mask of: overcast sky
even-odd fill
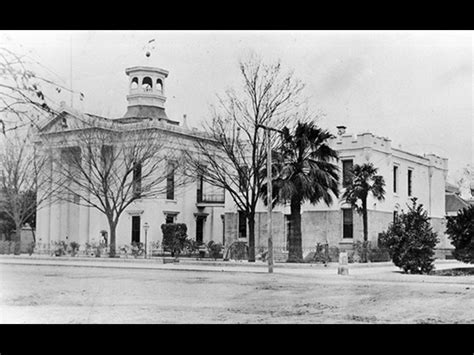
[[[433,152],[449,159],[450,174],[469,164],[473,165],[473,31],[291,31],[282,31],[0,31],[0,43],[19,48],[33,57],[46,67],[49,77],[68,87],[72,84],[73,89],[85,93],[84,101],[74,98],[74,107],[88,112],[115,118],[126,112],[128,83],[124,68],[144,64],[160,67],[170,71],[166,84],[167,99],[166,108],[169,118],[181,121],[183,114],[187,114],[189,124],[197,128],[208,113],[208,105],[215,102],[215,95],[240,83],[238,60],[250,51],[256,52],[265,60],[271,61],[280,59],[284,68],[290,70],[306,84],[305,94],[310,97],[310,104],[314,109],[325,113],[319,124],[335,133],[337,124],[347,125],[349,133],[371,132],[392,139],[392,146],[420,154]],[[144,56],[143,47],[150,39],[155,39],[152,55],[148,61]],[[70,103],[70,96],[63,92],[60,99]]]

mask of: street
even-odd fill
[[[1,263],[0,268],[0,323],[173,323],[395,323],[474,323],[474,276],[451,277],[402,274],[389,267],[381,268],[376,267],[353,270],[349,276],[340,276],[330,270],[284,273],[277,269],[274,274],[250,272],[165,269],[145,269],[92,267],[53,265],[28,265]]]

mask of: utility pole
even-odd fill
[[[272,164],[270,132],[270,129],[266,128],[267,146],[267,201],[268,215],[267,219],[268,227],[267,226],[268,234],[268,272],[273,274],[273,251],[272,228]]]
[[[269,273],[273,273],[274,258],[273,257],[273,249],[272,226],[272,156],[272,152],[270,132],[271,131],[282,133],[280,130],[263,125],[257,125],[257,128],[263,128],[266,134],[267,150],[267,220],[268,228],[267,226],[268,234],[268,269]]]

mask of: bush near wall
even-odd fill
[[[451,240],[454,247],[453,255],[455,259],[467,263],[474,263],[474,205],[469,206],[471,207],[464,208],[458,212],[456,216],[448,217],[447,219],[446,232]]]
[[[230,244],[225,253],[224,260],[248,260],[248,247],[246,243],[247,242],[239,241],[234,241],[234,242]]]
[[[14,241],[0,241],[0,254],[13,254],[15,249],[16,242]]]
[[[185,247],[187,243],[187,228],[186,224],[182,223],[170,223],[166,224],[162,224],[161,227],[163,235],[162,243],[163,249],[171,252],[172,256],[179,256]]]
[[[391,258],[395,265],[401,268],[407,273],[428,273],[434,269],[434,250],[438,240],[437,234],[432,230],[427,213],[423,208],[422,204],[417,205],[417,199],[413,197],[411,206],[408,206],[409,209],[407,213],[402,212],[389,227],[387,231],[380,233],[379,238],[379,245],[388,249]]]

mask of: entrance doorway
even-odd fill
[[[139,243],[140,241],[140,216],[132,216],[132,226],[131,235],[132,243],[134,242]]]
[[[198,216],[196,219],[196,240],[198,243],[202,243],[203,241],[203,234],[204,222],[204,218]]]

